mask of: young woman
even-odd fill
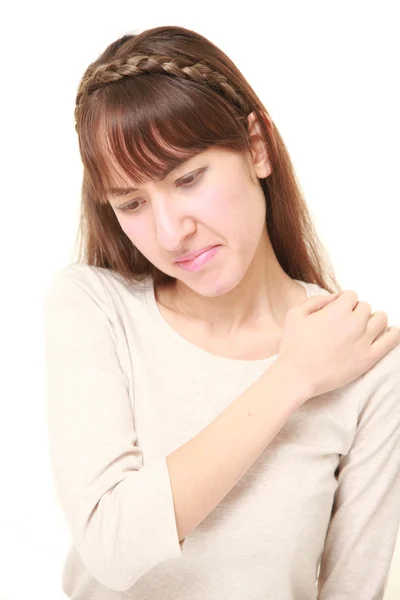
[[[259,98],[229,58],[202,35],[180,27],[160,27],[117,39],[86,71],[79,87],[75,115],[83,167],[80,261],[63,268],[48,287],[45,305],[50,453],[56,488],[74,540],[63,571],[63,590],[73,600],[301,600],[382,599],[400,519],[400,329],[387,326],[387,315],[360,301],[354,290],[341,291],[313,227],[282,138]]]

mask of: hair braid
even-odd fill
[[[248,105],[242,97],[233,87],[225,76],[209,67],[204,62],[193,63],[181,56],[173,58],[165,55],[154,54],[152,55],[138,55],[124,59],[117,59],[109,63],[91,66],[87,70],[81,81],[76,98],[75,119],[77,119],[78,114],[87,97],[105,84],[118,81],[128,76],[134,76],[146,73],[163,73],[192,80],[199,83],[205,83],[210,86],[219,88],[224,92],[225,96],[244,111],[248,111]]]

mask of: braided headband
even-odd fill
[[[199,83],[205,83],[210,86],[215,86],[221,89],[228,99],[245,111],[247,110],[246,102],[235,90],[224,75],[212,69],[202,62],[192,64],[183,57],[172,58],[168,56],[154,54],[149,56],[145,55],[139,55],[123,59],[117,59],[110,63],[89,67],[81,81],[76,98],[75,120],[87,97],[106,83],[118,81],[127,76],[133,76],[148,73],[163,73],[192,80]]]

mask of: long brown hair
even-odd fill
[[[273,249],[282,268],[291,278],[316,283],[332,293],[341,290],[326,252],[317,236],[284,142],[263,104],[239,70],[221,50],[200,34],[182,27],[164,26],[147,30],[139,34],[126,35],[110,44],[97,60],[88,67],[81,81],[76,98],[75,118],[83,167],[82,195],[79,230],[79,262],[116,271],[129,280],[138,281],[150,275],[156,285],[170,283],[176,279],[160,271],[137,250],[122,229],[107,199],[107,193],[113,163],[128,177],[141,184],[148,180],[159,179],[185,159],[212,146],[218,146],[240,152],[250,150],[247,116],[254,111],[267,147],[272,167],[272,174],[260,181],[266,200],[266,224]]]

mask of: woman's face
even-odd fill
[[[179,280],[198,293],[205,296],[216,296],[228,292],[240,282],[254,258],[262,235],[266,231],[265,218],[266,209],[264,196],[258,177],[265,177],[270,173],[269,164],[255,155],[235,152],[218,147],[212,147],[191,158],[169,174],[163,181],[147,183],[139,189],[122,196],[109,197],[109,201],[124,232],[141,253],[161,271]],[[174,261],[183,254],[198,250],[211,245],[220,245],[215,255],[197,271],[186,271]]]

